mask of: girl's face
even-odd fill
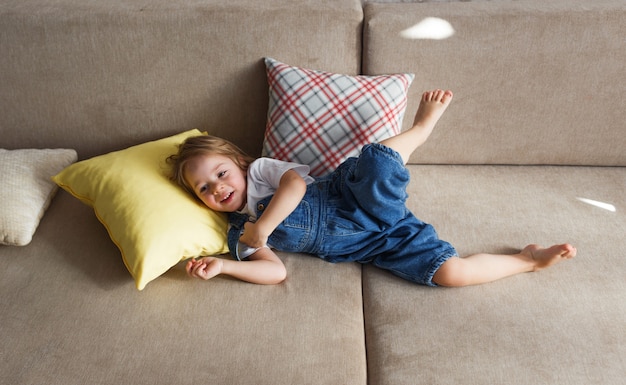
[[[184,170],[184,178],[200,200],[211,209],[220,212],[234,212],[242,209],[245,205],[247,196],[246,179],[246,173],[230,158],[226,156],[217,155],[209,155],[199,156],[189,160]]]

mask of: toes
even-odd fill
[[[565,244],[563,250],[565,251],[562,253],[562,257],[567,258],[567,259],[572,258],[576,255],[577,251],[576,248],[571,245],[567,244]]]
[[[436,89],[437,90],[428,91],[424,92],[422,96],[422,102],[432,102],[430,101],[439,102],[445,104],[449,102],[453,98],[453,94],[450,90],[446,90]]]

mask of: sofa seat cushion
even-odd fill
[[[569,242],[578,248],[578,256],[541,272],[523,274],[484,285],[458,289],[422,287],[410,284],[368,265],[364,270],[364,302],[370,384],[421,384],[488,383],[529,384],[566,383],[570,384],[621,383],[624,372],[623,359],[626,337],[623,320],[626,316],[625,292],[626,208],[626,168],[467,166],[410,166],[412,181],[409,187],[409,206],[419,218],[434,225],[441,238],[451,242],[462,255],[484,252],[512,253],[530,243],[545,245]]]
[[[91,383],[144,384],[300,384],[304,383],[366,385],[366,370],[361,288],[361,268],[357,265],[333,265],[305,255],[279,254],[288,269],[288,279],[276,286],[254,285],[223,276],[204,281],[189,278],[184,271],[184,263],[176,265],[142,291],[137,291],[114,245],[90,208],[63,191],[59,191],[43,219],[36,236],[27,247],[3,248],[0,263],[0,339],[7,354],[0,363],[3,381],[8,384],[43,384],[58,385]]]

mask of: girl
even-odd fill
[[[226,274],[245,281],[262,284],[278,284],[286,278],[286,269],[272,249],[314,254],[330,262],[354,261],[373,264],[405,279],[425,285],[462,286],[489,282],[519,273],[539,270],[575,256],[577,250],[567,243],[546,248],[530,245],[515,255],[474,254],[460,259],[451,244],[439,239],[433,227],[417,219],[406,207],[406,187],[409,182],[409,173],[405,166],[412,152],[426,141],[437,122],[454,97],[451,91],[436,90],[423,93],[412,128],[379,143],[364,146],[358,158],[349,158],[328,176],[316,179],[309,176],[308,166],[266,158],[252,159],[231,143],[218,138],[207,136],[190,138],[180,146],[179,152],[168,160],[174,164],[173,179],[212,210],[229,213],[229,247],[236,260],[207,257],[190,260],[185,267],[189,275],[207,280],[219,274]]]

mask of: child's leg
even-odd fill
[[[451,102],[453,95],[451,91],[435,90],[426,92],[422,96],[419,107],[414,120],[413,127],[395,136],[382,141],[381,144],[391,148],[398,152],[406,165],[410,156],[415,150],[427,140],[440,117]]]
[[[465,286],[486,283],[524,272],[538,271],[566,259],[570,259],[576,255],[576,249],[568,244],[550,246],[544,249],[536,245],[529,245],[518,254],[508,255],[476,254],[463,258],[451,258],[445,262],[434,275],[433,282],[443,286]]]

